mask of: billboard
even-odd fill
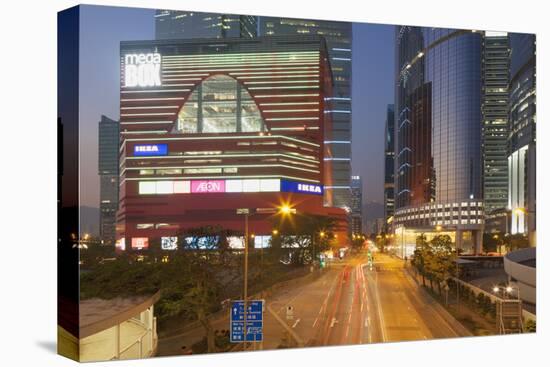
[[[281,191],[284,192],[303,193],[310,194],[323,195],[323,186],[318,184],[304,183],[292,181],[285,180],[281,180]]]
[[[134,146],[134,151],[133,149],[134,156],[163,156],[168,154],[168,148],[167,144],[140,144]]]
[[[191,182],[191,193],[225,193],[225,180],[195,180]]]
[[[161,237],[161,249],[164,250],[177,250],[178,248],[178,238],[176,237]]]
[[[149,246],[149,242],[147,237],[133,237],[131,241],[131,245],[132,249],[138,249],[136,250],[147,249]]]

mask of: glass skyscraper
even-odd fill
[[[359,234],[363,233],[362,226],[362,180],[360,176],[352,176],[351,179],[351,230],[352,234]]]
[[[187,11],[161,10],[157,10],[155,16],[155,27],[156,39],[179,39],[202,38],[252,38],[257,36],[257,17],[242,15],[210,13],[193,12]]]
[[[535,35],[511,33],[510,38],[511,57],[510,62],[509,107],[509,122],[510,126],[508,166],[509,172],[509,185],[508,207],[511,211],[511,217],[510,230],[512,234],[521,233],[529,233],[532,245],[535,239],[534,233],[536,229],[536,166],[536,42]]]
[[[442,233],[449,234],[458,247],[465,252],[479,252],[481,248],[484,213],[482,190],[481,107],[482,73],[482,32],[462,30],[397,26],[395,35],[396,55],[395,158],[395,207],[394,227],[402,256],[409,256],[414,249],[416,238],[419,233],[432,234]]]
[[[485,32],[483,43],[483,72],[482,109],[483,119],[482,123],[483,131],[483,194],[486,215],[496,210],[501,211],[507,207],[508,193],[508,173],[507,150],[508,128],[508,96],[509,70],[509,49],[508,34],[504,32]]]
[[[116,214],[118,207],[118,187],[119,182],[118,178],[119,170],[119,122],[102,115],[98,127],[99,136],[98,143],[98,173],[100,177],[100,236],[104,243],[114,245],[116,234],[115,228],[116,220]]]
[[[333,186],[324,188],[327,193],[332,193],[335,206],[350,208],[351,150],[351,97],[352,63],[352,22],[346,22],[270,17],[259,17],[259,27],[261,36],[319,35],[325,37],[333,76],[334,87],[332,96],[327,98],[332,101],[332,128],[326,133],[325,142],[331,156],[324,158],[332,161],[332,170]]]
[[[387,227],[388,221],[394,214],[394,182],[395,174],[394,176],[395,166],[394,162],[395,160],[395,142],[394,144],[395,126],[394,122],[395,118],[394,109],[394,104],[389,104],[387,107],[385,127],[385,157],[384,202],[384,219]],[[386,233],[390,232],[386,229]]]

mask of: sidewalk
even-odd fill
[[[474,335],[463,325],[448,311],[435,299],[434,299],[422,285],[422,281],[414,274],[411,268],[408,264],[404,264],[404,273],[408,275],[408,278],[411,282],[417,291],[420,296],[429,301],[429,302],[434,308],[438,315],[442,317],[445,321],[459,337],[465,337]]]

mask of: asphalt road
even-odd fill
[[[381,254],[376,254],[372,270],[367,264],[367,255],[351,257],[346,260],[335,260],[320,276],[306,282],[299,281],[275,292],[265,301],[269,307],[264,314],[264,340],[262,344],[251,345],[247,350],[260,349],[274,349],[282,347],[342,345],[446,338],[460,336],[460,330],[444,317],[442,309],[424,290],[420,289],[405,271],[403,261]],[[174,355],[181,354],[181,345],[190,345],[204,335],[202,329],[198,328],[175,336],[159,340],[159,355]],[[228,317],[214,321],[215,328],[224,329],[229,327]],[[293,311],[288,312],[289,306]]]

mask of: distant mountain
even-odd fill
[[[99,216],[100,212],[99,208],[90,207],[86,206],[80,206],[80,225],[81,233],[88,233],[93,236],[99,236]]]

